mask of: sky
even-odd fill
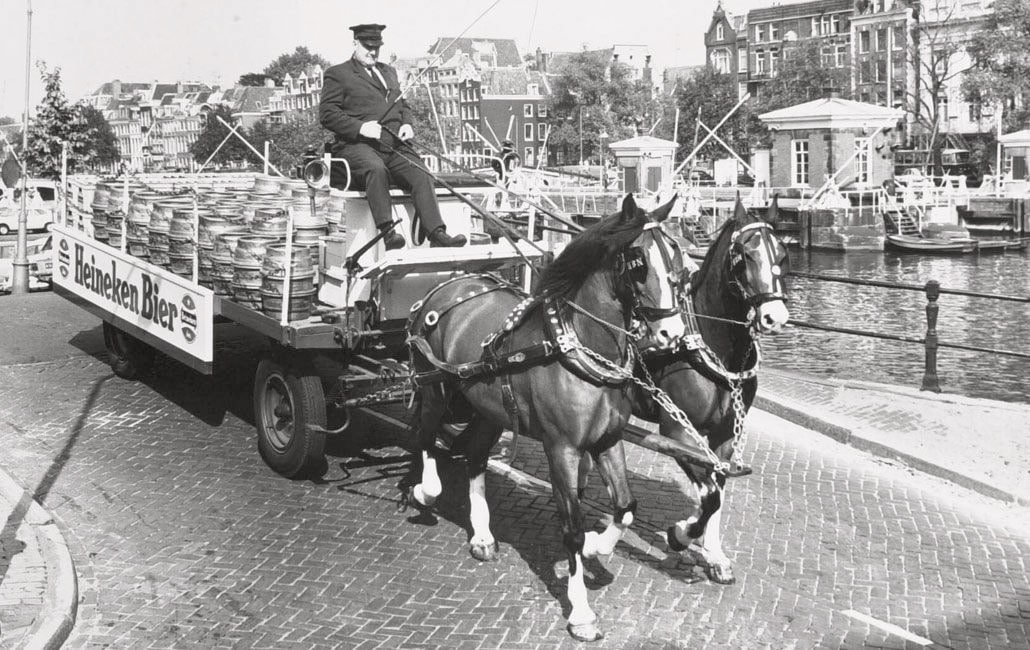
[[[303,44],[334,63],[349,58],[352,48],[350,25],[368,22],[385,23],[383,60],[394,54],[402,58],[420,56],[439,37],[470,36],[515,39],[521,52],[566,51],[623,44],[649,44],[655,67],[701,64],[704,60],[703,36],[718,0],[636,0],[627,3],[610,0],[495,0],[265,0],[0,0],[3,34],[0,38],[0,114],[20,119],[25,102],[26,35],[27,9],[32,6],[30,107],[41,100],[41,84],[36,61],[60,68],[65,95],[74,102],[113,78],[133,82],[190,80],[231,85],[244,73],[260,71],[277,56]],[[723,0],[724,8],[734,14],[776,3],[770,0]]]

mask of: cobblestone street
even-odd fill
[[[565,563],[542,450],[536,441],[521,440],[513,472],[495,464],[487,480],[494,532],[502,546],[498,563],[479,564],[466,552],[467,487],[461,462],[444,463],[445,495],[432,518],[399,508],[399,486],[411,463],[406,433],[385,422],[364,417],[328,448],[328,473],[320,482],[290,482],[268,469],[258,455],[251,413],[251,380],[261,348],[246,340],[219,344],[217,374],[207,378],[166,359],[142,384],[116,379],[102,358],[87,356],[0,368],[0,436],[6,469],[61,521],[79,574],[80,602],[77,623],[66,647],[173,648],[220,647],[287,648],[527,648],[580,647],[565,632]],[[707,581],[701,569],[667,551],[662,530],[687,513],[676,486],[680,470],[664,457],[630,446],[631,484],[640,503],[637,521],[613,556],[587,565],[590,599],[607,637],[597,648],[917,648],[925,643],[883,630],[849,611],[897,626],[942,648],[1030,648],[1030,509],[1002,503],[843,445],[759,411],[749,415],[751,477],[731,480],[723,531],[738,583],[724,587]],[[591,477],[588,516],[596,521],[608,506],[599,478]]]

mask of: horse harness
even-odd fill
[[[522,369],[560,359],[569,365],[574,373],[595,385],[617,387],[626,384],[638,359],[635,346],[629,345],[616,371],[610,370],[582,352],[589,349],[580,340],[571,322],[567,302],[547,295],[532,297],[514,285],[492,274],[484,273],[471,276],[459,276],[439,284],[421,300],[412,305],[407,325],[409,346],[412,352],[413,370],[412,381],[418,387],[455,380],[466,382],[493,377],[499,377],[504,406],[511,420],[514,434],[518,435],[519,409],[512,385],[512,374]],[[442,317],[461,305],[498,290],[523,298],[505,318],[501,328],[488,335],[481,343],[483,353],[480,359],[460,364],[449,363],[436,356],[427,339]],[[456,281],[476,278],[489,280],[491,285],[458,297],[444,308],[424,312],[424,308],[435,294]],[[543,309],[543,339],[516,349],[512,335],[536,309]]]

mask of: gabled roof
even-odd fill
[[[232,108],[234,113],[249,113],[260,112],[266,108],[272,96],[281,90],[281,88],[271,88],[262,86],[260,87],[240,87],[236,88],[237,92]]]
[[[887,127],[893,125],[905,115],[904,110],[891,108],[834,97],[815,100],[759,115],[759,119],[772,128],[835,128]]]
[[[472,56],[483,49],[484,44],[492,44],[497,54],[496,67],[509,67],[520,66],[523,62],[516,43],[514,39],[474,38],[438,38],[430,48],[429,53],[434,56],[439,55],[443,51],[441,58],[443,60],[450,59],[458,50]]]
[[[620,150],[643,149],[643,150],[668,149],[674,150],[678,148],[678,143],[648,135],[643,135],[612,143],[608,146],[614,150]]]
[[[1007,146],[1018,146],[1022,147],[1026,146],[1030,146],[1030,129],[1023,130],[1003,135],[998,139],[1001,144]]]

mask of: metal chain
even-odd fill
[[[406,397],[409,391],[413,392],[411,386],[412,384],[408,378],[405,378],[380,390],[365,396],[355,398],[355,402],[349,408],[360,408],[369,405],[375,405],[384,399],[394,397],[399,387],[400,388],[402,397]]]
[[[679,425],[683,427],[695,443],[713,465],[715,472],[724,473],[729,469],[729,464],[721,460],[710,448],[707,442],[694,427],[684,412],[678,408],[666,392],[656,386],[643,363],[640,366],[645,376],[644,380],[617,365],[598,353],[587,347],[577,343],[574,347],[610,371],[624,379],[630,380],[648,392],[652,397]]]
[[[739,467],[742,463],[742,456],[746,443],[747,433],[744,426],[745,412],[745,406],[743,400],[743,379],[738,379],[731,383],[731,397],[734,414],[733,439],[731,444],[734,458]],[[759,349],[761,342],[760,336],[754,336],[752,345],[745,356],[743,364],[745,368],[753,351],[758,351],[760,359],[761,353]]]

